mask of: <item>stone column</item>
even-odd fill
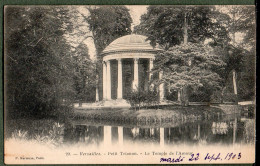
[[[122,92],[123,94],[122,85],[122,59],[118,59],[118,82],[117,95],[117,99],[122,99]]]
[[[152,58],[150,58],[149,63],[149,80],[151,80],[152,74],[151,75],[151,71],[153,68],[153,63],[154,59]]]
[[[106,81],[107,83],[106,76],[107,72],[106,69],[106,65],[104,61],[102,62],[103,64],[103,100],[106,100],[106,87],[107,89]]]
[[[159,86],[159,91],[160,101],[164,100],[164,83],[161,83]],[[159,80],[161,80],[163,76],[163,72],[161,70],[159,73]]]
[[[109,60],[106,62],[107,66],[107,84],[106,82],[107,86],[107,92],[106,96],[107,100],[111,100],[111,74],[110,61]]]
[[[133,88],[134,90],[138,90],[139,77],[137,76],[139,75],[138,72],[138,61],[139,59],[138,58],[134,58],[134,75]]]

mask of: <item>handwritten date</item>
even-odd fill
[[[210,161],[217,161],[228,160],[241,159],[242,156],[241,153],[231,153],[223,154],[223,155],[220,153],[216,154],[212,153],[213,154],[207,153],[206,155],[202,155],[201,160],[212,162]],[[178,162],[182,162],[186,160],[186,161],[191,162],[198,161],[200,158],[200,153],[194,154],[193,153],[189,156],[191,157],[186,158],[181,156],[179,156],[172,158],[160,158],[160,162],[174,163]]]

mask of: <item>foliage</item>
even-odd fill
[[[232,76],[231,72],[234,70],[237,76],[236,78],[238,90],[238,100],[254,100],[255,92],[255,70],[256,70],[255,66],[256,58],[255,54],[256,44],[256,39],[255,10],[255,6],[231,6],[233,7],[228,7],[228,11],[226,11],[228,17],[222,20],[226,21],[222,23],[226,28],[229,32],[229,35],[233,40],[221,50],[220,49],[217,51],[222,51],[223,59],[227,64],[225,73],[223,73],[223,78],[225,78],[225,88],[229,89],[233,89],[232,80]],[[230,91],[227,93],[231,93],[234,91]],[[223,8],[226,10],[223,6],[220,10]]]
[[[160,80],[154,80],[154,82],[157,86],[162,82],[166,83],[168,90],[173,92],[180,91],[181,93],[181,102],[188,103],[187,99],[189,98],[189,88],[193,89],[193,93],[202,87],[206,88],[210,87],[213,91],[217,89],[221,89],[222,84],[222,80],[221,76],[224,71],[224,66],[225,64],[221,58],[221,56],[217,56],[213,49],[202,44],[206,42],[211,46],[222,48],[229,40],[228,33],[222,21],[226,19],[228,15],[220,12],[213,6],[181,6],[148,6],[148,12],[142,16],[140,25],[135,27],[135,32],[147,35],[153,46],[156,46],[157,43],[164,48],[165,51],[161,52],[157,57],[154,73],[159,72],[161,69],[164,73],[164,78]],[[185,36],[188,40],[185,41]]]
[[[227,28],[230,33],[231,36],[236,37],[232,35],[234,35],[237,33],[241,33],[244,35],[241,41],[238,41],[234,38],[233,44],[235,45],[239,43],[241,43],[241,44],[244,49],[250,50],[250,48],[253,52],[255,49],[256,43],[256,37],[255,12],[255,6],[231,6],[233,7],[229,7],[228,13],[229,15],[228,22],[225,24],[227,24]],[[241,46],[237,45],[238,47],[242,47]]]
[[[76,100],[83,101],[95,101],[95,95],[96,79],[96,68],[95,63],[94,63],[90,60],[88,52],[88,48],[83,44],[79,44],[79,46],[78,46],[73,54],[74,61],[76,68],[75,66],[75,71],[76,71],[74,76],[75,84],[74,86],[76,91]]]
[[[158,86],[162,83],[166,84],[169,90],[174,91],[182,90],[190,86],[195,91],[202,87],[213,90],[221,89],[221,83],[222,79],[218,73],[219,70],[224,70],[225,64],[219,56],[215,55],[213,50],[211,47],[201,44],[195,44],[189,43],[186,45],[178,45],[173,47],[166,51],[161,52],[157,55],[154,68],[152,72],[157,73],[163,70],[163,78],[159,80],[157,79],[153,79],[153,83]]]
[[[238,72],[237,76],[238,92],[238,96],[239,100],[254,100],[255,92],[256,58],[256,51],[255,53],[256,45],[256,34],[255,7],[253,6],[249,6],[235,7],[237,6],[230,8],[232,9],[228,12],[233,16],[232,19],[233,23],[231,27],[232,31],[232,33],[242,33],[244,36],[239,44],[238,40],[233,42],[235,42],[234,44],[238,43],[236,47],[238,47],[238,49],[242,50],[242,54],[240,70],[236,68],[234,69]],[[234,56],[236,55],[235,53]]]
[[[140,89],[136,91],[132,91],[127,95],[126,99],[130,104],[132,108],[135,108],[135,110],[140,109],[142,107],[146,107],[146,108],[151,106],[155,106],[159,104],[158,101],[158,95],[156,91],[150,91],[152,90],[145,91]]]
[[[27,140],[28,138],[28,132],[27,131],[19,130],[15,130],[12,134],[12,138],[16,139],[20,139]]]
[[[223,80],[222,84],[216,88],[232,86],[232,71],[235,70],[237,74],[238,96],[241,100],[250,99],[254,96],[255,78],[255,32],[256,28],[255,23],[255,11],[253,6],[234,6],[230,7],[198,6],[149,6],[146,14],[142,15],[140,25],[135,27],[135,32],[146,35],[154,47],[158,44],[166,50],[171,49],[171,47],[182,44],[186,44],[184,38],[186,36],[189,43],[208,43],[214,50],[214,54],[218,55],[226,64],[224,69],[213,71],[217,73]],[[189,83],[189,73],[187,70],[186,74],[182,72],[184,80],[183,85],[187,83],[194,84],[194,82]],[[236,41],[235,35],[240,35],[240,41]],[[171,72],[170,70],[165,72]],[[195,85],[190,85],[191,87]]]
[[[188,27],[188,42],[196,43],[205,41],[207,39],[212,39],[212,44],[219,45],[225,43],[230,39],[227,36],[227,32],[224,26],[221,25],[218,21],[219,17],[225,14],[217,11],[214,6],[152,6],[147,7],[148,13],[141,16],[141,24],[135,27],[135,32],[148,36],[148,40],[150,40],[152,45],[155,46],[157,42],[161,46],[166,50],[175,45],[178,45],[182,43],[184,38],[184,31],[183,31],[185,24],[184,20],[186,16]]]
[[[79,56],[87,56],[87,49],[84,55],[82,53],[84,48],[76,48],[74,53],[71,48],[64,38],[64,34],[72,32],[68,11],[68,8],[54,6],[56,7],[45,6],[37,7],[33,6],[21,7],[8,6],[5,11],[5,16],[6,20],[5,27],[5,69],[6,97],[7,107],[10,114],[17,115],[17,113],[30,114],[30,116],[41,116],[50,114],[62,106],[69,106],[74,100],[76,92],[74,87],[75,83],[74,78],[77,77],[76,68],[81,68],[79,61]],[[88,64],[87,64],[87,69],[92,67]]]
[[[158,85],[162,82],[166,83],[170,89],[177,90],[181,89],[185,86],[199,87],[204,86],[209,86],[215,89],[220,88],[221,77],[215,72],[224,68],[225,64],[219,57],[215,55],[213,51],[210,47],[199,44],[194,44],[190,43],[186,45],[180,45],[170,48],[168,51],[160,52],[157,57],[153,72],[155,73],[162,70],[164,73],[162,80],[154,80],[154,84]]]
[[[240,48],[235,47],[230,44],[229,44],[223,48],[217,47],[214,48],[214,51],[216,55],[220,56],[222,60],[226,63],[225,70],[222,71],[222,73],[220,73],[224,79],[228,79],[228,75],[234,70],[238,72],[242,71],[243,69],[245,55],[244,57],[245,53],[246,54],[245,50],[244,50]]]
[[[131,26],[132,20],[128,9],[124,6],[102,6],[93,9],[89,8],[88,8],[90,15],[87,19],[88,24],[89,22],[89,27],[93,34],[93,36],[97,52],[98,57],[99,55],[103,50],[109,44],[114,40],[120,37],[131,33]]]
[[[30,131],[25,131],[21,129],[16,129],[12,132],[11,137],[17,140],[27,140],[25,141],[33,140],[37,141],[39,143],[43,144],[47,144],[55,146],[57,146],[63,143],[64,125],[57,122],[45,123],[41,123],[45,121],[41,121],[41,122],[34,124],[36,123],[33,123],[33,127],[35,127]]]
[[[237,101],[237,96],[231,91],[232,92],[228,91],[225,91],[225,88],[224,91],[223,89],[221,93],[221,91],[217,91],[213,92],[213,93],[210,97],[210,102],[213,103],[218,103],[229,102],[236,103]]]
[[[221,91],[217,91],[213,92],[213,93],[210,97],[210,102],[213,103],[222,103],[223,99]]]
[[[219,73],[224,80],[224,83],[223,88],[225,88],[225,92],[222,94],[224,95],[227,93],[234,93],[233,76],[232,74],[234,70],[236,73],[236,81],[238,89],[238,99],[241,100],[252,100],[254,96],[255,86],[255,55],[248,51],[242,48],[232,46],[231,43],[224,48],[220,50],[217,46],[214,50],[215,53],[220,56],[222,60],[226,63],[225,70],[224,70]]]
[[[56,122],[52,125],[52,129],[51,127],[47,132],[47,134],[43,132],[43,131],[39,133],[34,135],[34,138],[37,142],[46,144],[50,144],[56,146],[61,144],[62,143],[63,143],[64,126],[64,124],[56,123]]]
[[[210,101],[210,97],[212,93],[213,93],[211,89],[207,89],[206,87],[202,88],[199,88],[195,91],[190,92],[189,99],[190,102],[208,102]]]
[[[225,102],[236,102],[237,100],[237,96],[233,93],[225,93],[222,97],[224,98],[222,99],[224,103]]]

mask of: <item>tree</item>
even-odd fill
[[[153,73],[157,73],[163,70],[163,78],[159,80],[154,78],[153,83],[157,86],[162,83],[165,83],[169,91],[181,91],[182,95],[181,100],[181,105],[188,105],[189,98],[187,92],[187,87],[191,87],[194,91],[200,87],[206,87],[216,90],[221,88],[221,83],[222,79],[218,72],[219,70],[224,69],[225,64],[220,57],[215,54],[213,49],[209,46],[201,44],[187,43],[189,44],[184,44],[175,46],[166,51],[159,53],[156,58]]]
[[[216,10],[214,6],[149,6],[146,14],[142,15],[140,25],[135,27],[135,32],[148,36],[148,41],[149,39],[154,47],[157,43],[166,50],[173,46],[178,45],[184,42],[185,37],[187,37],[187,42],[197,43],[199,42],[203,42],[207,39],[211,39],[211,45],[224,45],[229,39],[225,27],[221,25],[218,21],[220,17],[224,17],[221,13]]]
[[[70,25],[67,13],[69,11],[64,7],[49,7],[51,6],[39,7],[17,7],[9,6],[5,8],[5,63],[5,70],[6,100],[8,112],[13,115],[17,115],[17,113],[28,113],[33,116],[40,115],[52,114],[55,110],[60,108],[64,104],[69,106],[73,100],[75,92],[73,86],[74,82],[73,78],[74,74],[74,65],[71,53],[71,48],[65,41],[63,35],[67,32],[71,32]]]
[[[88,24],[89,22],[89,27],[93,34],[94,41],[97,51],[97,55],[99,56],[100,54],[105,48],[109,44],[116,39],[120,37],[131,33],[131,26],[132,20],[128,9],[124,6],[101,6],[93,9],[89,8],[88,8],[90,15],[87,19]]]
[[[188,92],[190,87],[194,90],[203,85],[203,89],[219,89],[221,84],[220,71],[216,66],[220,67],[224,65],[224,63],[211,48],[203,44],[207,41],[210,46],[218,47],[222,47],[229,42],[228,32],[224,26],[219,22],[228,15],[219,12],[214,6],[150,6],[147,13],[142,16],[140,25],[135,27],[136,33],[140,33],[148,36],[148,39],[154,47],[158,43],[165,51],[158,55],[159,59],[155,62],[157,67],[154,71],[159,72],[159,70],[163,70],[165,79],[162,79],[161,82],[157,82],[157,85],[164,81],[168,86],[168,90],[179,91],[181,92],[181,102],[183,105],[187,105],[189,96]],[[206,49],[210,49],[212,51],[206,51]],[[195,56],[196,62],[193,62]],[[212,70],[205,71],[210,68]],[[216,60],[214,62],[213,56]],[[204,67],[200,65],[205,65]]]
[[[233,6],[228,8],[228,12],[227,12],[229,16],[227,24],[227,28],[230,33],[230,35],[232,39],[232,43],[234,46],[238,46],[238,44],[242,44],[241,45],[240,47],[244,47],[244,48],[248,47],[247,50],[250,50],[255,51],[256,32],[255,17],[255,6]],[[242,36],[242,40],[237,40],[236,35],[237,37],[238,33],[242,33],[243,37]]]
[[[244,36],[241,42],[241,46],[236,46],[237,45],[235,44],[240,43],[233,37],[233,42],[235,46],[239,48],[236,48],[242,50],[242,57],[241,61],[242,61],[241,70],[233,69],[238,73],[237,80],[238,86],[239,84],[238,91],[238,99],[243,100],[248,99],[252,100],[254,98],[255,94],[255,69],[256,71],[255,65],[256,57],[255,59],[256,40],[256,36],[255,13],[255,7],[253,6],[243,6],[241,7],[232,7],[230,11],[229,11],[232,16],[231,18],[233,24],[231,24],[232,32],[231,32],[234,37],[236,33],[242,33]]]
[[[255,43],[256,28],[255,21],[255,6],[233,6],[228,8],[224,7],[219,9],[226,12],[228,17],[226,17],[222,23],[227,29],[232,40],[225,46],[223,50],[225,55],[224,60],[227,64],[225,77],[226,81],[227,79],[225,89],[231,89],[228,91],[234,92],[237,96],[239,100],[246,100],[250,99],[250,100],[254,97],[255,77],[255,60],[256,62],[255,53],[256,46]],[[232,77],[234,81],[231,81],[230,77]],[[234,83],[230,85],[230,81]]]
[[[75,67],[75,74],[74,78],[75,82],[76,98],[79,102],[81,106],[82,102],[83,101],[95,101],[94,95],[92,94],[95,94],[96,80],[96,70],[95,63],[92,62],[89,57],[87,45],[81,44],[75,49],[75,51],[73,56],[76,69]]]

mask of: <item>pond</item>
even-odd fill
[[[182,124],[172,126],[169,124],[145,125],[141,126],[137,125],[124,125],[126,126],[107,125],[100,123],[88,123],[86,122],[81,124],[76,122],[72,122],[71,124],[67,124],[64,130],[64,142],[74,143],[83,142],[87,144],[94,144],[98,146],[103,143],[106,145],[122,145],[125,143],[129,144],[138,143],[153,144],[157,144],[161,146],[167,145],[167,146],[171,145],[188,144],[195,145],[199,143],[206,144],[222,144],[249,143],[253,143],[254,139],[254,136],[252,132],[254,127],[254,123],[252,120],[239,117],[236,117],[232,119],[219,120],[215,121],[207,121]]]
[[[51,143],[56,146],[80,144],[89,145],[98,147],[103,145],[108,146],[121,146],[135,144],[140,144],[157,145],[161,147],[166,146],[183,145],[181,144],[190,145],[196,145],[200,144],[205,145],[212,145],[216,144],[221,145],[246,144],[254,144],[254,119],[247,118],[236,114],[237,115],[224,116],[216,119],[200,120],[202,121],[180,123],[168,122],[145,123],[129,122],[124,124],[115,122],[105,121],[69,119],[64,121],[52,120],[24,120],[24,119],[8,121],[8,124],[6,128],[5,138],[7,139],[16,138],[14,139],[35,140],[42,143],[46,142]]]
[[[166,162],[170,158],[175,161],[181,161],[185,158],[182,163],[190,163],[190,160],[195,154],[200,156],[196,163],[212,163],[231,162],[239,162],[246,163],[254,161],[255,121],[252,117],[242,116],[239,114],[230,114],[201,119],[193,119],[182,120],[162,118],[164,120],[154,121],[146,120],[136,121],[130,118],[122,120],[105,120],[101,118],[92,119],[80,118],[68,118],[59,120],[49,119],[34,120],[30,119],[7,120],[5,130],[5,161],[10,164],[51,164],[55,163],[64,164],[116,164],[127,164],[160,163],[162,160]],[[214,156],[221,153],[221,159],[212,160],[208,153]]]

